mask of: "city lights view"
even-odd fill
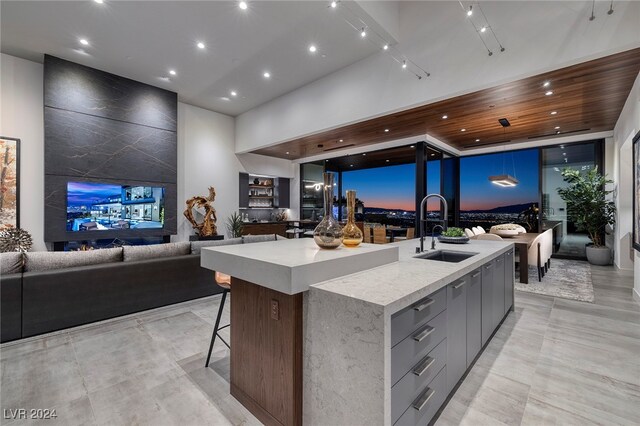
[[[511,152],[465,157],[460,158],[460,226],[467,227],[478,225],[488,227],[498,223],[517,222],[526,223],[525,212],[533,206],[537,207],[539,178],[538,169],[538,149]],[[351,171],[342,173],[342,189],[356,189],[358,199],[363,203],[366,221],[386,223],[415,222],[415,163],[407,164]],[[427,161],[427,193],[440,193],[441,171],[441,161]],[[503,187],[493,184],[487,177],[497,174],[515,174],[519,182],[516,187]],[[436,221],[439,216],[439,201],[433,198],[427,205],[427,218]]]

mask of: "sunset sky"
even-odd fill
[[[512,152],[468,157],[462,157],[460,161],[460,210],[489,210],[495,207],[518,204],[533,203],[538,201],[538,182],[539,178],[538,167],[538,149],[530,149]],[[508,174],[514,176],[520,181],[516,187],[501,187],[488,181],[490,175]]]
[[[504,154],[502,153],[468,157],[462,157],[460,162],[461,188],[461,210],[489,210],[496,207],[537,202],[538,194],[538,150],[533,149]],[[415,211],[415,163],[394,166],[343,172],[342,190],[355,189],[359,199],[363,201],[366,207],[375,207]],[[440,193],[440,161],[429,161],[427,168],[427,193]],[[512,188],[504,188],[491,183],[488,178],[490,175],[509,174],[513,176],[514,172],[520,183]],[[437,200],[430,200],[428,210],[435,210],[438,205]]]

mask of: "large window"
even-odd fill
[[[356,190],[357,198],[362,202],[366,221],[385,223],[389,224],[399,222],[413,223],[415,219],[415,163],[372,168],[351,171],[343,171],[342,176],[342,186],[343,192],[352,189]]]
[[[480,226],[487,228],[495,224],[514,222],[521,224],[531,231],[537,231],[539,195],[539,149],[534,149],[523,150],[466,157],[460,158],[460,226],[465,227]],[[502,186],[490,181],[490,176],[510,175],[518,180],[514,186]]]

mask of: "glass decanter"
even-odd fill
[[[357,247],[363,240],[363,233],[358,227],[355,222],[355,210],[356,190],[347,190],[346,193],[348,217],[347,223],[343,229],[343,244],[348,247]]]
[[[314,230],[313,234],[315,243],[321,248],[326,249],[334,249],[338,247],[342,244],[343,234],[342,228],[337,220],[333,216],[333,181],[334,177],[332,173],[323,173],[324,181],[323,189],[324,193],[324,217]]]

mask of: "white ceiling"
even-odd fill
[[[249,2],[249,10],[239,10],[237,1],[188,2],[184,1],[136,2],[119,2],[107,0],[102,4],[87,0],[81,1],[1,1],[1,49],[3,53],[41,62],[45,53],[177,92],[181,101],[235,116],[360,60],[378,51],[377,47],[354,36],[354,29],[324,1]],[[312,43],[319,47],[315,55],[308,54],[308,46]],[[176,69],[177,75],[167,82],[168,69]],[[207,49],[201,50],[196,47],[196,41],[204,41]],[[86,38],[91,45],[84,47],[79,44],[79,38]],[[266,69],[272,74],[271,80],[265,80],[262,75]],[[230,96],[230,90],[238,91],[236,99]]]

